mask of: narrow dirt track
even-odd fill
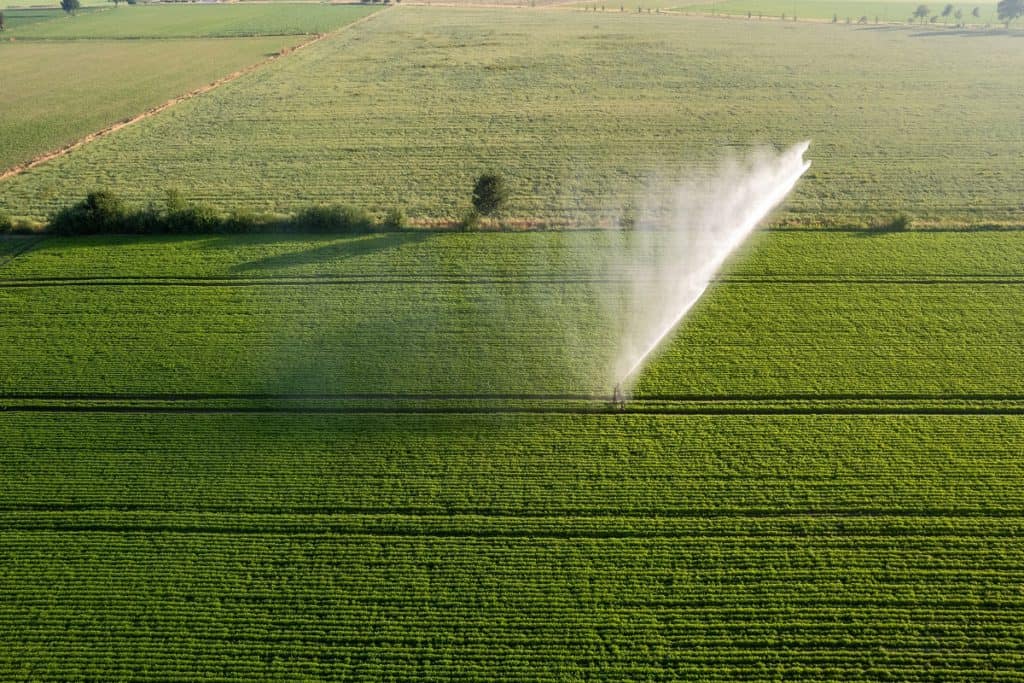
[[[28,161],[11,167],[0,172],[0,182],[23,173],[44,163],[66,155],[100,138],[154,116],[180,103],[211,91],[291,54],[323,40],[336,36],[372,19],[390,8],[385,8],[343,26],[332,32],[314,35],[292,47],[287,47],[261,61],[235,71],[221,78],[176,97],[136,115],[119,121],[59,148],[39,155]]]

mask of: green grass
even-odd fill
[[[302,35],[328,32],[375,11],[375,7],[292,3],[266,3],[260,4],[190,5],[119,6],[103,11],[92,11],[71,16],[55,10],[48,21],[34,21],[22,29],[17,20],[21,13],[12,12],[10,33],[19,39],[85,39],[239,37],[275,35]],[[34,10],[32,16],[40,13]]]
[[[105,186],[141,204],[159,197],[166,186],[175,185],[188,196],[228,207],[292,211],[316,202],[346,201],[372,209],[400,205],[418,219],[458,218],[468,206],[472,177],[485,168],[498,168],[510,178],[512,216],[588,222],[616,216],[625,202],[641,203],[646,178],[671,175],[757,143],[787,145],[810,137],[813,165],[780,218],[808,224],[871,222],[904,210],[920,221],[963,223],[1018,222],[1022,186],[1017,95],[1024,87],[1021,52],[1014,36],[918,37],[907,31],[852,31],[824,24],[783,25],[778,22],[714,22],[683,17],[402,7],[188,104],[5,184],[0,206],[15,215],[42,217],[81,196],[65,189],[69,177],[81,188]]]
[[[880,23],[904,23],[914,14],[920,2],[896,2],[852,0],[751,0],[724,0],[716,3],[701,2],[678,7],[678,11],[728,14],[745,16],[749,13],[756,19],[760,14],[767,18],[778,18],[784,13],[789,20],[795,15],[800,19],[831,20],[834,15],[839,23],[845,23],[848,17],[854,24],[862,17],[867,17],[868,24],[875,24],[876,17]],[[963,13],[963,24],[978,24],[997,23],[995,3],[954,3]],[[933,14],[941,14],[946,3],[927,4]],[[945,20],[948,27],[954,25],[956,21],[952,14]],[[979,8],[980,17],[974,18],[971,13],[975,6]],[[937,23],[942,25],[944,20],[940,15]]]

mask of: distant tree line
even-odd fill
[[[957,26],[963,26],[963,10],[948,2],[938,14],[933,14],[930,8],[925,4],[918,5],[909,21],[919,20],[922,25],[927,20],[931,23],[936,23],[939,18],[943,18],[943,24],[946,24],[951,16],[955,19]],[[1024,0],[999,0],[996,10],[998,19],[1008,27],[1016,19],[1024,15]],[[980,7],[976,6],[971,11],[971,16],[977,19],[981,16]]]
[[[999,19],[1005,23],[1007,27],[1014,20],[1024,15],[1024,0],[1000,0],[997,5],[997,14]]]

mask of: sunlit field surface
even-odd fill
[[[625,204],[642,205],[646,186],[759,143],[786,146],[810,138],[813,165],[779,219],[814,225],[870,222],[904,210],[920,221],[974,224],[1015,221],[1024,185],[1017,161],[1024,152],[1017,94],[1024,89],[1023,55],[1015,35],[920,37],[910,30],[870,31],[819,23],[741,22],[673,16],[564,11],[476,10],[400,7],[164,114],[4,184],[0,206],[11,214],[42,218],[71,201],[66,186],[110,189],[140,204],[159,199],[169,186],[224,208],[290,211],[319,202],[345,202],[373,209],[399,205],[418,220],[456,219],[467,210],[472,177],[486,168],[501,169],[514,188],[507,214],[520,218],[585,224],[620,216]]]
[[[0,150],[15,157],[136,112],[191,85],[260,61],[316,31],[329,37],[0,184],[0,209],[16,218],[44,218],[95,189],[111,189],[139,209],[175,190],[222,210],[295,212],[323,202],[406,209],[416,228],[356,235],[312,234],[293,221],[290,234],[0,237],[0,680],[803,681],[1020,681],[1024,662],[1024,231],[1020,231],[1022,54],[1017,34],[734,19],[558,8],[393,7],[338,33],[337,10],[356,20],[363,7],[261,5],[97,9],[74,18],[77,34],[56,40],[65,18],[22,25],[38,37],[0,43]],[[730,257],[695,306],[631,378],[616,370],[638,304],[667,297],[657,272],[680,240],[654,205],[686,170],[704,171],[759,144],[783,148],[809,138],[811,167],[783,208]],[[504,173],[512,189],[508,208],[481,231],[440,230],[465,214],[474,177],[486,168]],[[295,36],[214,38],[254,30]],[[90,51],[74,73],[58,66]]]
[[[735,259],[641,377],[624,410],[613,409],[602,366],[615,342],[614,291],[623,274],[606,268],[622,235],[591,233],[399,234],[348,237],[46,238],[0,268],[0,305],[4,309],[0,448],[0,660],[5,671],[39,680],[78,678],[481,679],[822,680],[933,680],[936,671],[976,681],[1010,680],[1021,667],[1023,394],[1020,339],[1024,244],[1018,232],[955,233],[763,232]]]
[[[85,9],[72,17],[59,10],[4,10],[6,28],[0,45],[0,171],[74,142],[80,138],[249,66],[309,39],[307,34],[331,31],[371,13],[371,8],[265,4],[261,5],[171,6],[123,6],[115,10]],[[23,215],[18,205],[7,205],[8,213]],[[7,197],[8,186],[0,184],[0,197]],[[60,192],[72,191],[75,181]]]

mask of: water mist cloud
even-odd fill
[[[614,381],[627,385],[635,380],[639,370],[698,300],[731,253],[737,249],[764,218],[784,200],[810,165],[803,157],[811,142],[806,140],[780,153],[770,150],[756,150],[744,159],[725,161],[709,173],[683,181],[675,187],[666,205],[651,207],[639,221],[636,233],[630,235],[631,245],[623,251],[623,271],[631,275],[620,348],[614,366]]]

